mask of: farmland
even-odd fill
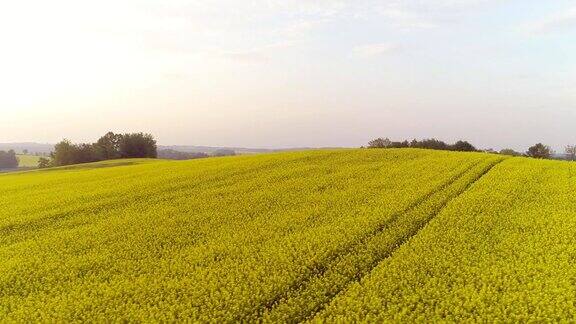
[[[505,161],[496,167],[468,191],[453,201],[423,230],[359,283],[353,285],[333,302],[319,317],[328,320],[398,321],[402,322],[428,319],[456,321],[519,322],[576,320],[576,269],[573,264],[576,257],[576,165],[564,162],[538,161],[518,158]]]
[[[19,168],[34,168],[38,167],[39,156],[20,154],[18,154],[17,157],[19,161]]]
[[[571,163],[532,160],[479,153],[461,153],[413,149],[383,150],[326,150],[217,158],[178,162],[141,159],[111,161],[0,176],[0,321],[105,321],[111,319],[133,321],[267,321],[272,322],[385,320],[546,319],[568,318],[574,311],[576,271],[572,269],[576,207],[573,192],[576,170]]]

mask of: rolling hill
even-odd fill
[[[576,256],[575,163],[533,160],[478,153],[462,153],[409,149],[382,150],[326,150],[215,158],[188,161],[122,160],[19,173],[0,176],[0,321],[133,321],[268,322],[331,321],[520,320],[550,320],[572,318],[576,312],[576,268],[570,266]]]
[[[239,154],[271,153],[276,152],[292,151],[315,150],[314,148],[303,147],[271,148],[258,148],[236,147],[201,146],[193,145],[159,145],[157,150],[173,150],[186,153],[204,153],[211,154],[220,150],[231,150]],[[23,153],[25,150],[33,154],[50,154],[54,149],[54,144],[48,144],[29,142],[23,143],[0,143],[0,150],[14,150],[18,153]]]

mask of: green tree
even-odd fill
[[[452,147],[446,143],[440,140],[439,140],[433,138],[429,139],[425,139],[420,141],[414,140],[412,141],[410,146],[414,148],[432,149],[435,150],[448,150]]]
[[[73,145],[70,140],[65,139],[55,145],[54,150],[51,154],[51,157],[53,161],[55,166],[60,166],[65,165],[74,164],[75,160],[74,154],[75,154]]]
[[[153,136],[149,134],[139,133],[135,133],[131,134],[124,134],[121,139],[119,143],[119,150],[121,158],[157,158],[157,148],[156,141]]]
[[[54,152],[52,152],[51,156],[54,166],[61,166],[74,164],[83,163],[93,162],[101,160],[99,157],[93,144],[73,144],[68,140],[66,139],[55,145]]]
[[[90,144],[86,143],[82,144],[74,144],[66,139],[55,145],[55,149],[50,156],[52,160],[50,165],[59,166],[82,163],[94,162],[103,160],[121,158],[157,158],[157,149],[156,142],[152,135],[140,133],[128,134],[121,135],[109,132],[98,140],[96,143]]]
[[[451,150],[456,151],[467,151],[472,152],[477,151],[475,147],[473,145],[466,141],[459,140],[454,144],[450,146]]]
[[[503,149],[499,152],[501,155],[516,156],[520,156],[523,154],[512,149]]]
[[[19,164],[19,162],[14,150],[10,150],[8,151],[0,151],[0,168],[7,168],[5,169],[17,168]]]
[[[531,147],[530,147],[526,153],[527,156],[534,158],[542,159],[546,159],[550,158],[551,154],[551,148],[541,143],[538,143]]]
[[[117,159],[121,157],[120,150],[120,143],[122,140],[123,135],[112,133],[114,132],[109,132],[101,137],[95,144],[95,149],[100,158],[104,160],[113,159]]]
[[[236,152],[234,150],[228,149],[219,149],[215,151],[210,155],[217,157],[232,156],[236,155]]]
[[[399,142],[391,142],[390,146],[388,147],[393,148],[406,148],[410,147],[410,143],[406,140],[405,141]]]
[[[94,162],[102,160],[97,153],[95,145],[91,144],[84,143],[82,144],[78,144],[74,145],[75,160],[74,164],[83,163],[87,163]]]
[[[51,160],[47,158],[43,157],[41,157],[40,159],[39,157],[38,166],[40,168],[47,168],[51,166]]]

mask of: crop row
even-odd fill
[[[366,277],[337,296],[314,320],[345,322],[428,322],[432,321],[465,322],[559,322],[576,320],[576,266],[576,190],[576,167],[570,163],[517,158],[507,160],[497,166],[464,194],[455,199],[417,235],[395,252]]]
[[[445,183],[413,205],[385,222],[369,235],[360,239],[345,253],[341,253],[333,260],[323,266],[322,271],[305,282],[299,284],[298,289],[291,291],[263,314],[265,320],[271,322],[291,322],[307,320],[317,312],[337,294],[351,283],[358,280],[368,273],[381,261],[390,255],[394,250],[411,237],[441,210],[445,204],[464,191],[476,180],[484,174],[500,161],[499,157],[482,161],[466,170],[447,179]]]

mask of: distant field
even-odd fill
[[[19,160],[19,168],[34,168],[38,166],[38,162],[40,158],[39,156],[30,155],[18,154],[17,157]]]
[[[121,160],[0,176],[0,304],[0,321],[129,321],[298,322],[312,319],[345,322],[366,321],[486,320],[493,321],[570,318],[575,314],[576,270],[570,266],[576,244],[575,164],[514,158],[478,153],[461,153],[408,149],[392,150],[330,150],[216,158],[187,161]]]

